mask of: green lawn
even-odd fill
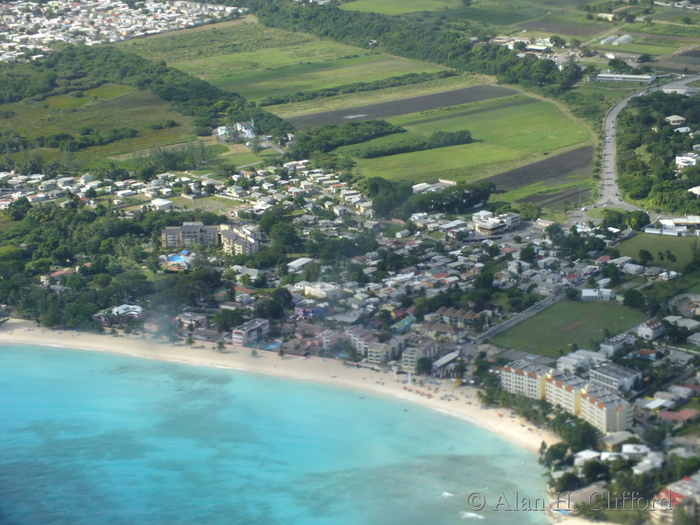
[[[620,244],[617,248],[620,252],[623,255],[638,259],[640,249],[646,249],[654,256],[654,260],[649,264],[664,267],[676,271],[680,271],[692,260],[693,248],[699,245],[698,239],[694,237],[671,237],[647,234],[639,234],[634,237]],[[658,253],[665,253],[668,249],[676,258],[676,262],[670,262],[666,256],[662,262],[659,258]]]
[[[601,342],[604,338],[603,333],[606,328],[611,334],[616,334],[640,324],[647,318],[642,312],[621,306],[616,302],[585,302],[562,300],[555,305],[544,309],[534,316],[491,339],[494,344],[504,348],[512,348],[556,359],[560,356],[560,349],[565,354],[570,352],[574,344],[581,348],[592,349],[591,340]]]
[[[461,5],[460,0],[357,0],[341,4],[342,9],[355,11],[372,12],[390,15],[398,15],[418,11],[441,10],[447,8],[457,7]]]

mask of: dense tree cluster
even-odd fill
[[[369,120],[360,122],[350,122],[340,125],[325,125],[312,128],[298,134],[290,152],[291,157],[297,159],[307,159],[316,154],[329,152],[341,146],[356,144],[395,133],[402,133],[407,130],[382,120]]]
[[[687,167],[678,175],[675,170],[675,155],[693,150],[692,146],[698,141],[691,134],[675,132],[672,126],[663,119],[669,115],[682,115],[686,120],[685,125],[695,130],[700,128],[700,102],[697,98],[659,92],[633,98],[618,119],[617,160],[620,187],[631,199],[647,201],[654,209],[671,211],[676,213],[695,214],[700,213],[700,202],[695,195],[686,190],[700,184],[700,167]]]
[[[373,158],[394,155],[416,151],[420,151],[451,146],[472,143],[472,138],[471,134],[467,129],[453,132],[440,131],[432,133],[429,137],[424,137],[414,136],[401,141],[359,149],[352,154],[360,158]]]

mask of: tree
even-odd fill
[[[529,263],[533,263],[536,257],[536,253],[534,248],[532,244],[528,244],[528,245],[522,248],[520,254],[520,260]]]
[[[643,266],[645,266],[649,263],[653,261],[654,258],[652,254],[648,250],[644,249],[640,249],[638,255],[639,260]]]
[[[284,358],[285,353],[283,347],[280,345],[278,352],[278,356],[281,358]]]
[[[216,347],[218,352],[223,352],[225,347],[223,340],[219,340],[217,343]]]
[[[287,288],[283,287],[279,287],[272,292],[272,298],[280,303],[286,307],[292,306],[293,298],[291,292]]]
[[[575,301],[579,299],[579,292],[580,291],[575,288],[567,288],[565,292],[565,296],[569,299],[573,301]]]
[[[432,360],[427,357],[422,357],[417,360],[416,365],[416,373],[420,375],[429,375],[432,369]]]
[[[582,472],[588,484],[600,481],[607,481],[610,477],[610,470],[608,466],[600,461],[592,460],[585,463]]]
[[[629,307],[644,310],[646,303],[644,295],[638,290],[634,289],[626,289],[623,295],[623,305]]]

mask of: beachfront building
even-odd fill
[[[378,342],[377,337],[367,330],[358,325],[354,325],[345,330],[345,336],[347,340],[353,347],[356,351],[362,355],[367,355],[368,350],[371,345]]]
[[[254,319],[244,324],[237,327],[232,331],[231,337],[233,345],[243,346],[247,344],[254,344],[261,341],[269,332],[269,321],[262,319]]]
[[[603,433],[614,432],[631,429],[633,425],[633,406],[629,403],[616,395],[607,390],[589,386],[581,393],[580,410],[579,417],[594,426]]]
[[[401,365],[404,370],[410,372],[415,372],[418,361],[425,357],[432,359],[437,355],[439,348],[437,344],[433,341],[426,341],[421,345],[405,349],[402,355]]]
[[[629,391],[634,391],[635,382],[641,378],[641,373],[615,364],[610,362],[605,362],[590,370],[589,375],[589,382],[593,386],[605,389],[612,392]]]
[[[185,222],[181,227],[165,227],[162,233],[162,240],[164,248],[177,247],[184,247],[197,244],[206,245],[219,243],[219,227],[215,225],[211,226],[206,226],[201,222]]]
[[[400,336],[393,337],[384,343],[375,342],[369,345],[367,351],[367,361],[375,363],[385,363],[397,359],[405,348],[407,343],[407,338]]]
[[[142,307],[138,305],[123,304],[119,306],[108,308],[99,312],[92,317],[94,321],[104,326],[120,326],[133,320],[138,319],[142,319],[144,316],[144,311]]]
[[[581,392],[586,388],[586,381],[579,377],[569,373],[558,373],[554,372],[547,375],[545,382],[545,398],[547,402],[560,407],[572,414],[577,415],[580,411]]]
[[[501,385],[503,389],[511,393],[522,395],[535,399],[543,399],[546,394],[545,380],[551,369],[544,366],[528,363],[522,360],[512,362],[501,369]]]

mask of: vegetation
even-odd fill
[[[685,125],[697,130],[700,125],[700,102],[696,98],[664,93],[659,91],[646,96],[633,98],[618,119],[617,159],[620,187],[629,198],[646,202],[652,209],[688,214],[700,213],[700,205],[696,196],[686,190],[700,184],[700,166],[691,166],[676,174],[675,156],[692,150],[695,140],[691,134],[675,132],[673,127],[664,118],[671,115],[682,115],[686,120]]]

